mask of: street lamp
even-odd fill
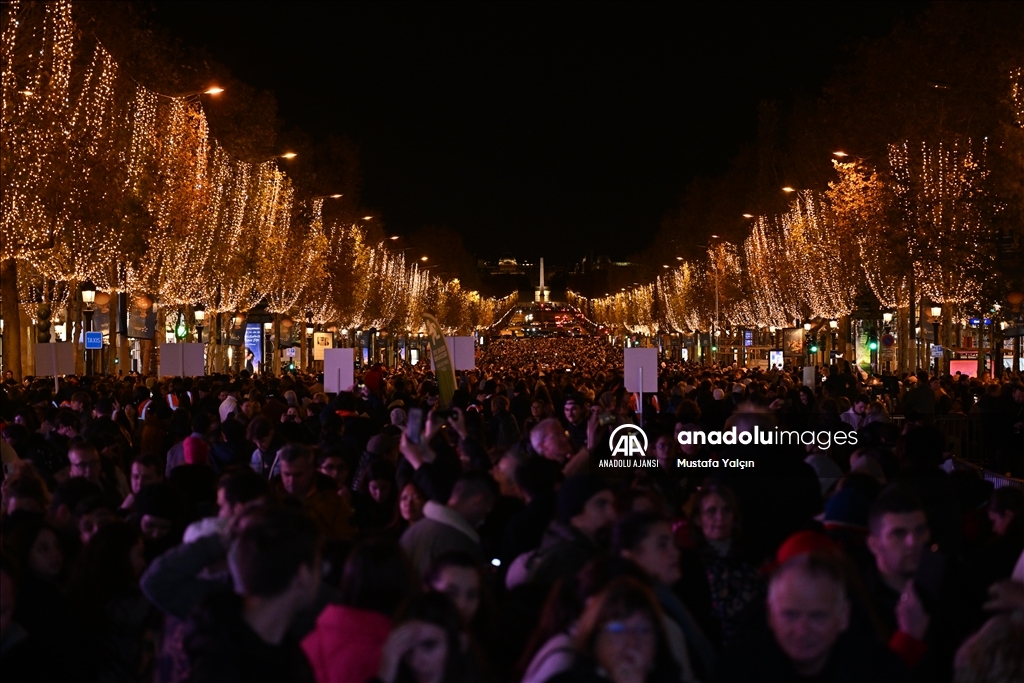
[[[204,326],[205,314],[205,307],[201,304],[197,304],[194,308],[194,315],[196,323],[197,337],[197,343],[203,343],[202,334]]]
[[[942,310],[940,306],[932,306],[930,309],[933,327],[933,346],[941,346],[939,336]],[[940,374],[941,370],[941,356],[935,356],[935,365],[936,375]]]
[[[87,333],[92,331],[92,324],[94,312],[93,307],[96,296],[96,286],[88,280],[81,284],[81,295],[83,303],[85,307],[84,313]],[[86,347],[86,376],[92,375],[92,367],[93,355],[90,349]]]
[[[810,322],[805,322],[803,325],[803,330],[804,328],[805,332],[809,332],[810,331],[812,326]]]
[[[893,312],[884,312],[882,315],[883,322],[887,325],[891,324],[893,317]]]
[[[268,321],[264,323],[264,346],[261,359],[262,373],[267,374],[272,365],[268,365],[270,362],[269,355],[269,351],[271,347],[271,335],[273,327],[273,323]]]

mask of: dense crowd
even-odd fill
[[[436,378],[426,367],[365,368],[351,390],[328,396],[317,376],[93,377],[16,381],[6,377],[0,409],[3,465],[0,665],[5,681],[151,681],[482,682],[1021,681],[1024,677],[1024,492],[1012,479],[998,489],[972,469],[954,468],[940,423],[961,412],[983,423],[991,466],[1019,475],[1024,453],[1024,387],[1016,378],[866,377],[850,366],[820,369],[814,386],[803,386],[800,373],[663,363],[658,393],[637,396],[623,390],[620,352],[598,339],[495,340],[480,356],[477,371],[458,373],[456,394],[443,410]],[[753,427],[858,433],[857,444],[680,445],[680,435]],[[640,474],[598,477],[594,459],[610,454],[609,433],[627,422],[642,427],[660,467]],[[677,467],[678,459],[756,459],[750,470],[693,473]]]

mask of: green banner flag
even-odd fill
[[[441,326],[433,315],[424,313],[423,318],[428,338],[438,384],[440,397],[440,409],[446,409],[450,403],[454,393],[456,385],[455,374],[450,352]]]

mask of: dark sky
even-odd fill
[[[647,245],[691,178],[724,170],[740,147],[755,140],[757,101],[816,92],[857,41],[887,33],[897,19],[919,9],[922,3],[815,2],[811,3],[485,3],[291,2],[157,2],[153,20],[187,43],[202,46],[249,85],[274,92],[283,121],[321,140],[331,133],[347,135],[359,146],[364,179],[363,203],[379,212],[389,232],[403,234],[425,225],[447,225],[464,235],[468,249],[485,258],[504,253],[569,261],[589,250],[621,258]]]

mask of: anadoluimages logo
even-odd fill
[[[629,424],[624,424],[614,428],[609,437],[609,446],[611,450],[611,456],[625,456],[630,457],[634,456],[645,457],[648,446],[648,438],[644,431],[635,425]]]

